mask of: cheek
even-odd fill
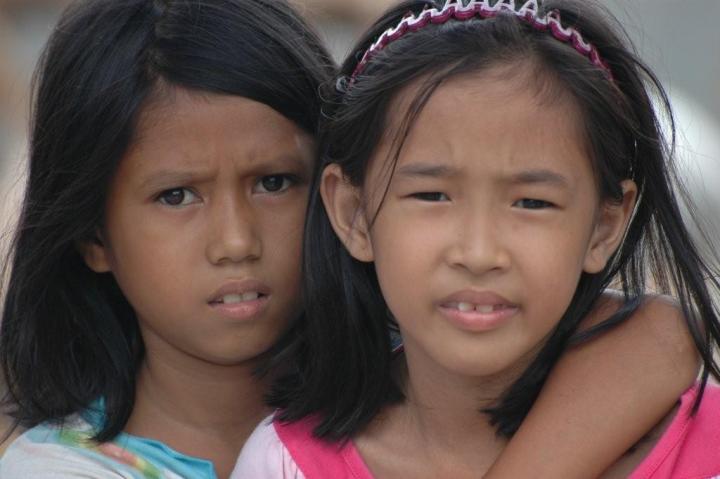
[[[190,210],[169,212],[144,204],[126,202],[122,207],[108,208],[106,228],[113,273],[119,286],[139,316],[160,316],[167,310],[174,311],[177,305],[187,305],[193,301],[202,300],[212,291],[206,291],[207,286],[203,284],[204,238],[205,225],[201,223],[202,217]]]
[[[182,282],[182,276],[191,272],[185,271],[193,261],[197,261],[197,255],[202,253],[202,237],[205,226],[192,218],[192,214],[163,214],[154,215],[145,213],[136,215],[128,214],[109,219],[108,230],[115,272],[142,272],[146,276],[166,275]]]
[[[168,311],[175,311],[179,305],[188,305],[209,293],[204,286],[195,284],[197,279],[197,261],[191,252],[192,248],[185,243],[181,245],[178,237],[171,237],[162,241],[165,236],[154,235],[138,228],[131,238],[127,237],[117,243],[118,247],[114,251],[113,274],[121,290],[135,310],[139,317],[164,317]]]
[[[438,207],[413,205],[412,203],[396,203],[390,200],[381,209],[370,232],[374,255],[376,262],[387,263],[391,262],[406,270],[416,268],[428,268],[441,262],[448,247],[457,241],[457,225],[450,212]]]
[[[414,310],[419,303],[418,297],[428,293],[418,287],[426,283],[433,277],[438,266],[442,261],[442,252],[445,240],[442,231],[437,229],[429,230],[423,222],[409,215],[393,215],[389,212],[378,216],[370,234],[373,250],[375,267],[380,287],[388,305],[395,316],[399,318],[416,316],[409,310]],[[419,235],[418,231],[433,232]]]
[[[269,274],[273,274],[282,279],[287,283],[299,283],[300,279],[302,241],[305,215],[305,197],[295,203],[284,208],[275,208],[258,215],[259,220],[258,227],[263,252],[261,261],[267,265]]]

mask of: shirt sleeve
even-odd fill
[[[260,423],[249,438],[242,450],[230,478],[235,479],[253,478],[260,479],[306,479],[293,460],[289,452],[279,437],[273,424],[273,416],[269,416]]]
[[[59,444],[45,443],[34,443],[20,436],[7,450],[0,461],[0,478],[6,479],[130,479],[132,476],[108,469],[105,465],[95,461],[90,457],[79,454],[72,449]]]

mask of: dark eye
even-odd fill
[[[448,201],[449,197],[445,194],[440,192],[418,192],[420,193],[415,193],[410,196],[414,198],[423,201],[433,202]]]
[[[175,207],[188,205],[197,202],[198,198],[193,192],[186,188],[175,188],[164,191],[159,195],[157,200],[162,204]]]
[[[293,183],[293,179],[290,175],[282,174],[277,175],[270,175],[260,178],[255,188],[255,192],[264,193],[278,193],[287,190]]]
[[[523,199],[516,201],[513,206],[525,209],[539,209],[550,208],[554,206],[553,204],[547,201],[535,199],[527,198],[523,198]]]

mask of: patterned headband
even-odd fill
[[[542,16],[537,13],[539,9],[537,0],[529,0],[517,11],[514,0],[496,0],[493,6],[489,0],[472,0],[465,5],[459,0],[447,0],[442,9],[426,9],[416,15],[409,15],[402,19],[398,25],[383,32],[375,42],[367,50],[350,77],[350,85],[355,81],[375,55],[390,43],[400,38],[409,32],[415,32],[430,24],[443,24],[452,19],[460,21],[468,20],[478,16],[483,19],[495,17],[502,12],[506,12],[515,16],[540,31],[549,31],[553,37],[562,42],[571,44],[577,51],[588,58],[592,64],[601,69],[609,80],[613,82],[613,75],[608,65],[600,56],[595,46],[585,41],[579,31],[571,27],[562,27],[559,11],[553,10]]]

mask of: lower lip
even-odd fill
[[[461,311],[457,309],[449,308],[440,306],[439,309],[443,316],[456,326],[466,331],[477,332],[491,331],[502,326],[513,316],[519,311],[517,307],[497,309],[489,313],[482,313],[475,311]]]
[[[227,304],[223,303],[210,303],[210,307],[215,311],[224,317],[234,320],[243,321],[248,321],[253,319],[267,307],[269,296],[263,296],[253,300],[240,302],[238,303]]]

